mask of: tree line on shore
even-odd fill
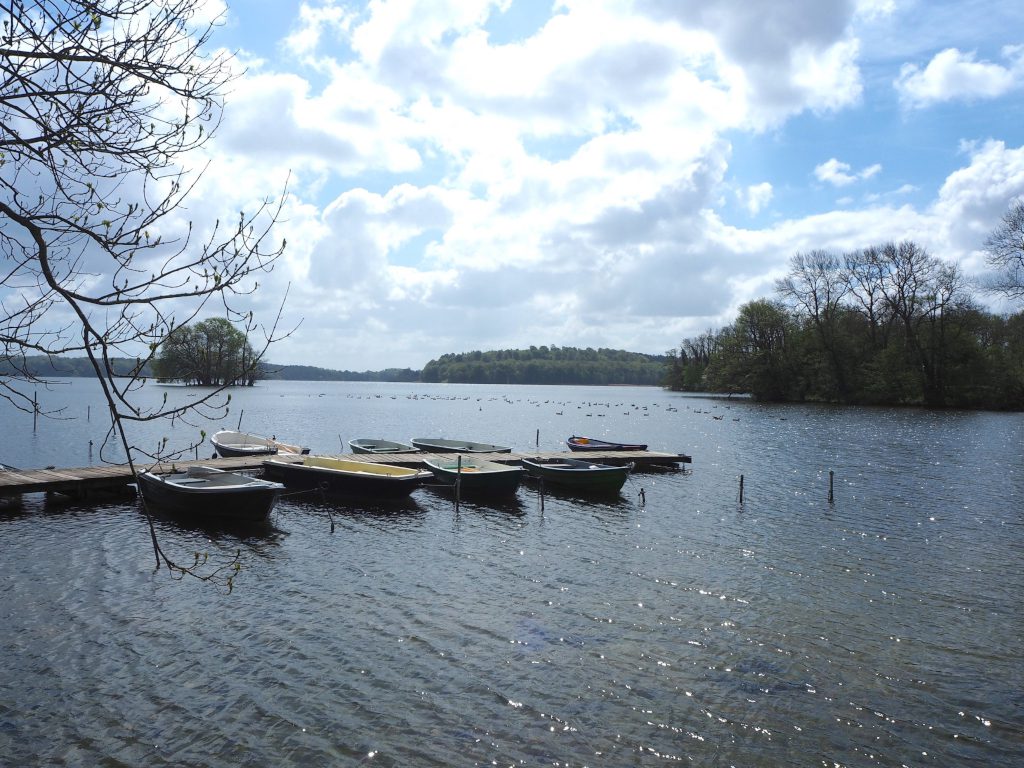
[[[421,372],[420,381],[427,382],[516,384],[603,385],[660,385],[664,378],[668,357],[608,349],[558,347],[554,345],[516,349],[447,354],[429,362]]]
[[[912,241],[879,245],[843,254],[820,250],[797,254],[791,259],[789,273],[775,284],[776,297],[756,299],[741,306],[734,323],[682,341],[679,348],[670,352],[667,385],[674,390],[748,394],[765,401],[809,401],[851,404],[883,404],[1024,410],[1024,312],[1003,316],[983,310],[958,266],[937,259]],[[1013,282],[1007,283],[1005,270],[1001,292],[1015,299]]]
[[[324,381],[374,381],[387,382],[618,385],[658,385],[663,383],[668,357],[615,350],[548,346],[481,352],[447,354],[429,362],[422,370],[399,368],[360,372],[301,365],[279,365],[257,360],[243,334],[226,321],[214,319],[174,329],[150,363],[126,358],[111,359],[111,363],[118,376],[138,375],[163,381],[205,386],[250,386],[261,380]],[[94,372],[88,358],[36,357],[24,360],[21,366],[39,376],[93,376]]]

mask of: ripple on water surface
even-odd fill
[[[609,407],[586,425],[694,454],[693,471],[635,473],[617,499],[592,500],[522,488],[511,503],[454,505],[447,492],[424,488],[400,505],[337,504],[305,496],[285,497],[265,530],[202,530],[158,520],[160,543],[178,560],[207,552],[213,565],[242,557],[233,589],[154,571],[148,531],[134,504],[59,507],[36,500],[0,518],[0,636],[8,686],[0,691],[0,754],[17,764],[330,765],[369,759],[381,765],[522,764],[657,765],[679,761],[701,764],[1015,765],[1023,746],[1017,728],[1024,685],[1019,624],[1022,541],[1021,419],[1012,415],[949,415],[866,409],[771,408],[748,403],[681,398],[654,390],[598,391],[587,402],[624,396],[647,407]],[[530,398],[396,400],[407,430],[431,435],[460,417],[496,438],[518,421],[550,430],[573,431],[571,390],[552,389]],[[334,408],[325,438],[337,445],[336,424],[395,419],[381,399],[317,397],[318,408]],[[260,418],[260,393],[243,393],[247,418]],[[828,470],[835,471],[835,502],[827,503]],[[745,476],[745,503],[737,500],[740,474]]]

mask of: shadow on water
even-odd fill
[[[148,509],[156,524],[168,531],[197,534],[213,540],[233,538],[243,542],[252,542],[263,541],[273,543],[284,533],[274,525],[272,517],[264,520],[242,520],[226,518],[212,518],[201,520],[182,516],[151,503]],[[144,514],[140,503],[137,507],[140,515]]]
[[[459,498],[459,510],[465,512],[495,512],[517,517],[524,516],[527,512],[528,506],[520,499],[519,494],[506,496],[489,497],[476,493]],[[455,495],[453,486],[444,484],[430,484],[423,486],[432,497],[443,504],[449,504],[454,512],[455,506]]]
[[[127,505],[133,505],[136,497],[133,490],[116,493],[98,493],[87,499],[83,499],[57,493],[43,494],[42,492],[0,497],[0,520],[43,515],[52,517],[86,515],[107,512],[113,509],[120,509]]]
[[[643,465],[635,466],[631,472],[631,476],[640,475],[677,475],[684,476],[693,474],[693,469],[685,465],[681,465],[673,463],[651,463]]]
[[[533,478],[528,478],[526,485],[528,498],[537,509],[542,512],[549,509],[569,507],[598,512],[612,512],[619,514],[633,511],[639,504],[635,490],[627,484],[621,490],[609,491],[591,491],[560,486],[548,483],[542,483]]]
[[[549,504],[552,500],[563,501],[582,508],[604,510],[629,511],[646,506],[649,482],[664,478],[671,480],[684,478],[692,474],[693,470],[680,467],[674,464],[651,464],[631,471],[624,485],[616,490],[579,488],[544,481],[536,477],[527,476],[523,484],[528,490],[530,496]]]
[[[633,493],[623,493],[613,496],[584,496],[568,494],[556,494],[546,493],[542,499],[539,491],[531,490],[529,498],[535,510],[543,519],[549,518],[583,519],[582,515],[601,525],[607,524],[618,526],[643,507]]]
[[[0,524],[6,520],[28,516],[32,511],[26,507],[21,496],[5,496],[0,498]]]
[[[374,518],[400,520],[421,518],[424,514],[422,507],[412,497],[390,500],[382,500],[355,498],[348,498],[316,492],[310,492],[283,497],[277,507],[277,513],[285,516],[295,513],[325,518],[334,515],[350,518]]]

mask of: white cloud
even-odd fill
[[[1010,66],[983,61],[977,61],[975,52],[963,52],[955,48],[948,48],[936,54],[923,70],[916,64],[904,63],[894,84],[902,103],[910,107],[926,107],[932,104],[956,100],[970,101],[980,99],[992,99],[1003,95],[1024,84],[1024,48],[1018,46],[1004,48],[1003,53]]]
[[[814,174],[819,181],[825,182],[837,187],[844,187],[860,181],[872,178],[882,171],[882,164],[874,164],[854,173],[850,173],[851,167],[848,163],[842,162],[835,158],[831,159],[815,167]]]
[[[721,58],[720,69],[729,78],[743,82],[731,89],[747,101],[751,126],[762,127],[777,124],[789,116],[807,109],[817,112],[832,112],[859,103],[863,89],[857,62],[859,43],[849,32],[857,10],[851,2],[823,3],[818,0],[792,0],[788,2],[750,3],[746,0],[720,0],[712,4],[702,0],[639,0],[636,9],[660,19],[669,19],[686,29],[707,31],[712,35]]]
[[[486,20],[492,9],[507,6],[510,0],[374,0],[368,4],[369,18],[354,29],[352,39],[354,47],[369,64],[388,66],[388,59],[393,59],[392,65],[412,52],[425,63],[427,58],[443,49],[445,35],[454,32],[461,33],[475,29]]]
[[[290,282],[284,325],[303,327],[271,353],[275,361],[358,369],[421,365],[443,352],[549,343],[662,352],[686,336],[730,322],[742,302],[768,295],[793,253],[818,248],[852,249],[891,239],[913,238],[944,258],[972,254],[1013,196],[1024,192],[1017,125],[983,123],[993,141],[958,147],[932,134],[927,173],[913,166],[912,150],[893,158],[892,147],[918,149],[919,131],[881,103],[861,84],[864,52],[886,48],[872,34],[901,18],[891,0],[788,0],[752,4],[744,0],[560,0],[529,21],[529,33],[501,36],[494,30],[510,0],[373,0],[363,4],[311,0],[295,10],[293,27],[268,31],[276,36],[229,93],[221,132],[200,158],[212,162],[187,211],[202,232],[279,191],[291,171],[291,194],[273,237],[288,237],[286,255],[252,300],[259,311],[271,313]],[[1017,82],[1021,50],[1006,48],[1002,65],[978,61],[947,24],[951,54],[901,77],[901,86],[915,105],[987,91],[977,82]],[[740,227],[727,219],[737,202],[751,217],[771,211],[770,225]],[[895,134],[875,146],[866,131],[875,119]],[[877,152],[878,163],[849,162],[858,146]],[[878,191],[883,166],[902,188]],[[842,190],[841,201],[822,194],[822,184]],[[907,51],[924,48],[906,28]],[[870,179],[873,195],[852,194]],[[735,179],[772,179],[742,187]],[[807,175],[808,163],[829,157]]]
[[[748,186],[745,190],[742,190],[739,196],[742,204],[745,206],[751,215],[756,215],[771,201],[774,192],[772,185],[768,182],[761,182],[763,183]]]
[[[225,18],[228,10],[225,0],[204,0],[204,2],[193,4],[190,9],[193,14],[191,21],[194,28],[201,29],[210,24],[216,23]]]
[[[874,21],[891,16],[896,10],[896,0],[857,0],[857,15],[862,19],[868,21]]]
[[[793,252],[815,248],[856,248],[890,239],[916,238],[935,251],[956,255],[933,211],[881,205],[859,210],[852,198],[830,213],[788,218],[767,229],[735,229],[717,213],[732,161],[726,132],[751,135],[797,114],[839,116],[863,98],[854,19],[892,14],[888,1],[829,4],[800,0],[751,8],[745,2],[569,2],[515,43],[496,45],[483,28],[497,4],[419,4],[373,2],[358,16],[309,19],[301,48],[317,77],[259,70],[233,99],[252,108],[230,115],[224,142],[259,166],[271,162],[300,170],[299,195],[320,215],[315,222],[300,216],[288,239],[301,242],[287,258],[294,317],[305,317],[304,333],[332,339],[332,356],[297,336],[281,345],[279,359],[340,367],[419,366],[441,352],[545,342],[662,351],[687,336],[731,321],[739,304],[769,294]],[[882,162],[856,168],[834,156],[813,171],[816,181],[845,188],[881,175]],[[752,216],[778,204],[779,186],[774,179],[737,190],[736,198]],[[261,104],[272,104],[273,121],[259,119]]]
[[[312,168],[319,172],[350,176],[372,168],[396,172],[413,171],[421,165],[421,157],[414,145],[417,128],[401,113],[400,103],[393,93],[350,68],[335,71],[333,82],[319,95],[312,93],[310,83],[299,75],[288,73],[257,73],[242,79],[228,96],[224,122],[218,136],[218,149],[245,154],[266,162],[282,163],[294,170]]]
[[[932,211],[951,252],[959,256],[978,248],[1007,209],[1010,201],[1024,194],[1024,147],[1007,147],[1003,141],[991,140],[979,144],[966,143],[963,151],[968,155],[969,164],[948,175],[940,190]]]
[[[311,57],[323,43],[325,34],[332,34],[337,37],[345,36],[349,31],[356,15],[348,8],[330,3],[319,6],[313,6],[303,1],[299,9],[299,16],[296,28],[284,38],[283,45],[291,54],[305,59]]]

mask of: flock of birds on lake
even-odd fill
[[[347,393],[346,398],[372,400],[376,399],[448,401],[502,402],[508,405],[525,403],[537,407],[552,405],[562,408],[553,414],[559,416],[564,415],[565,408],[574,404],[568,401],[525,399],[513,399],[507,396],[478,397],[454,395],[431,395],[418,393],[402,395],[367,394]],[[612,409],[627,407],[625,402],[618,403],[595,401],[585,401],[575,405],[577,410],[588,410],[584,417],[606,417]],[[661,409],[665,412],[679,412],[679,408],[671,405],[662,407],[658,402],[650,406],[631,403],[627,406],[632,410],[622,411],[623,416],[638,413],[643,416],[650,416],[650,408]],[[687,406],[683,409],[699,415],[704,414],[709,415],[715,420],[724,420],[726,414],[716,414],[712,412],[720,407],[713,404],[709,410]],[[328,393],[318,393],[317,397],[325,397]],[[724,409],[728,410],[732,407],[725,404]],[[739,421],[739,417],[734,417],[731,421]],[[595,412],[602,408],[605,412]]]

